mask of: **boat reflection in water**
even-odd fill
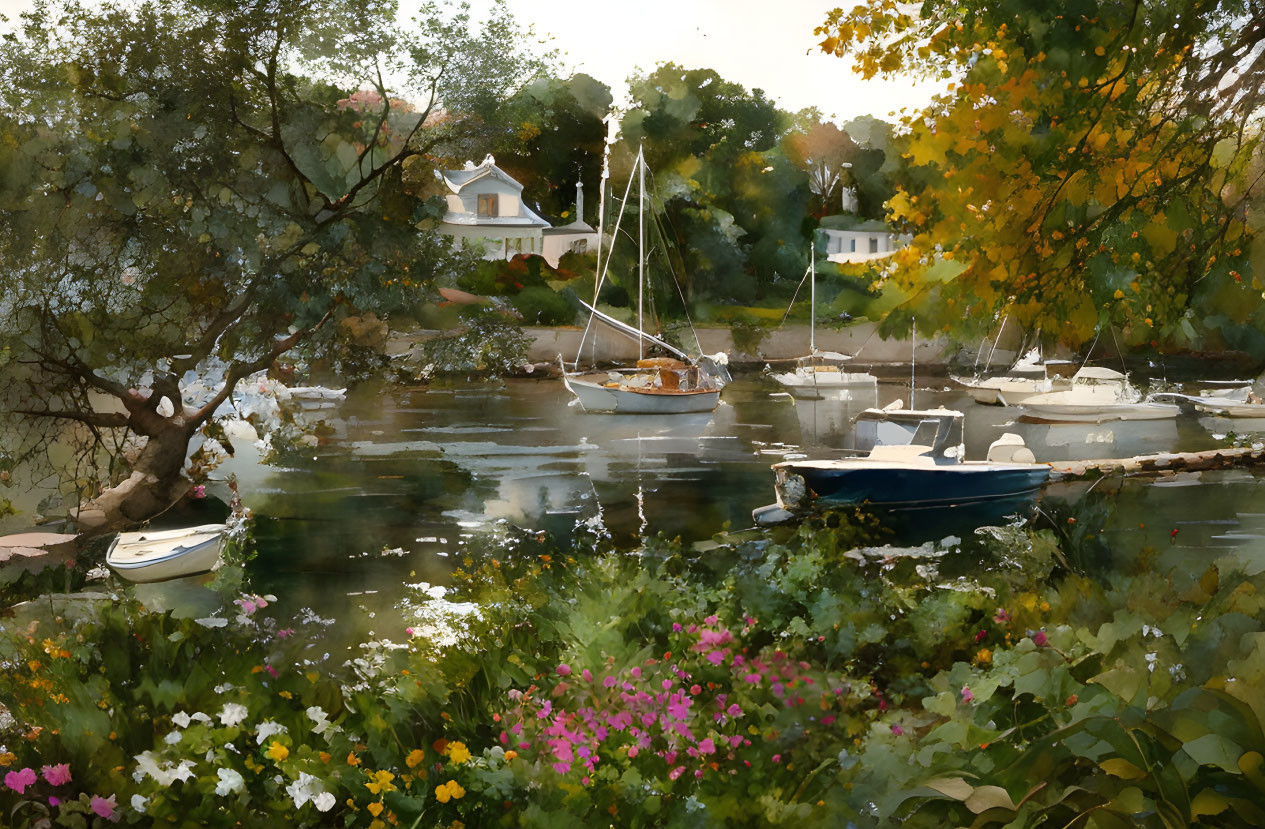
[[[1005,434],[990,446],[986,461],[964,461],[963,413],[949,409],[905,410],[891,407],[863,411],[856,420],[856,444],[861,456],[822,460],[790,460],[775,464],[777,505],[756,509],[752,515],[758,523],[775,523],[805,512],[828,507],[870,506],[892,511],[956,510],[955,518],[968,518],[972,512],[1003,516],[1012,512],[1025,500],[1030,501],[1049,478],[1050,467],[1037,463],[1018,435]]]

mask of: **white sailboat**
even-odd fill
[[[719,404],[720,391],[728,377],[724,367],[727,361],[724,354],[694,359],[681,350],[644,332],[645,250],[645,158],[640,148],[634,165],[639,180],[638,289],[638,325],[633,327],[597,310],[593,305],[581,302],[590,312],[589,327],[597,320],[638,339],[639,358],[635,368],[609,371],[569,372],[563,363],[563,382],[585,412],[644,414],[668,414],[710,412]],[[673,356],[645,358],[647,344],[661,349]],[[601,267],[599,246],[598,281],[595,299],[605,275]],[[620,217],[629,199],[626,191]],[[609,254],[605,263],[609,268]]]
[[[968,379],[954,376],[954,381],[965,388],[968,394],[978,403],[985,405],[1018,406],[1038,395],[1071,389],[1072,379],[1057,376],[1051,377],[1048,373],[1048,362],[1043,360],[1039,348],[1033,348],[1016,362],[1005,375],[982,379],[978,378]]]
[[[1071,388],[1032,396],[1023,403],[1021,420],[1036,422],[1100,423],[1119,420],[1154,420],[1174,418],[1181,412],[1179,406],[1141,398],[1141,393],[1129,383],[1125,374],[1109,369],[1098,367],[1084,367],[1073,376]]]
[[[809,354],[796,359],[794,370],[779,372],[770,372],[772,378],[784,386],[793,396],[818,399],[828,396],[832,393],[855,387],[876,387],[877,379],[869,372],[850,372],[845,370],[845,365],[853,357],[838,352],[818,351],[815,344],[815,245],[810,245],[809,277],[810,281],[810,331]]]

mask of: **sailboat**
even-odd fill
[[[821,398],[832,392],[859,386],[876,386],[877,379],[867,372],[847,372],[844,365],[853,357],[838,352],[818,351],[815,344],[815,245],[810,245],[809,277],[810,281],[810,331],[809,354],[795,360],[795,368],[789,371],[771,373],[772,378],[783,385],[794,397]]]
[[[589,326],[599,321],[637,339],[639,358],[635,368],[584,373],[568,371],[563,362],[563,382],[585,412],[645,414],[669,414],[711,412],[719,403],[720,391],[729,378],[725,368],[727,360],[723,353],[708,357],[692,358],[683,351],[644,331],[646,165],[643,151],[639,148],[634,168],[639,182],[638,287],[638,325],[633,327],[599,311],[593,305],[580,301],[590,312]],[[662,350],[671,356],[646,357],[647,346]],[[606,275],[601,266],[599,246],[598,281],[594,300]],[[627,190],[619,213],[621,218],[629,196]]]
[[[1070,365],[1068,360],[1044,360],[1041,350],[1038,331],[1038,343],[1015,362],[1005,375],[987,378],[976,377],[969,379],[953,376],[955,382],[966,389],[967,393],[978,403],[986,405],[1016,406],[1037,395],[1070,389],[1071,379],[1049,375],[1049,367],[1053,365]],[[1008,316],[1003,318],[989,356],[989,364],[1006,328]]]

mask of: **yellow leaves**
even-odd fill
[[[1100,767],[1109,774],[1127,780],[1134,780],[1146,777],[1146,773],[1141,769],[1123,758],[1115,757],[1117,758],[1111,758],[1100,763]]]

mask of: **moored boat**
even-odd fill
[[[962,386],[975,401],[983,405],[1017,406],[1038,395],[1069,389],[1073,382],[1067,378],[1049,375],[1048,367],[1056,361],[1043,361],[1039,349],[1032,349],[1011,367],[1006,375],[988,378],[968,378],[953,377],[955,382]]]
[[[1096,367],[1084,367],[1073,376],[1071,387],[1065,390],[1036,395],[1027,399],[1022,406],[1021,421],[1059,423],[1098,423],[1114,421],[1171,419],[1180,414],[1180,406],[1142,399],[1142,394],[1128,382],[1126,375],[1111,369]]]
[[[227,527],[222,524],[210,524],[173,530],[120,533],[111,544],[106,555],[106,564],[122,578],[135,583],[151,583],[213,571],[218,565]]]
[[[858,448],[870,447],[864,456],[834,459],[785,461],[774,465],[777,506],[755,510],[756,521],[776,520],[817,507],[869,505],[891,509],[909,509],[960,506],[1021,500],[1033,496],[1049,478],[1049,466],[1036,463],[1018,436],[1007,434],[993,444],[985,461],[963,460],[963,413],[951,410],[897,410],[889,409],[868,409],[856,418]]]

